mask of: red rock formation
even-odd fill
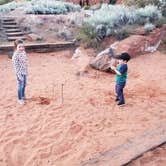
[[[163,38],[166,36],[166,25],[163,25],[163,27],[159,29],[160,28],[158,28],[151,32],[149,34],[145,36],[139,35],[133,35],[121,41],[114,44],[114,50],[116,54],[119,54],[123,52],[127,52],[132,56],[130,57],[134,57],[141,54],[148,52],[152,52],[156,51],[159,46],[162,39]]]

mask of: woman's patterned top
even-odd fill
[[[26,52],[24,51],[18,52],[20,51],[15,51],[12,57],[12,60],[13,64],[16,74],[17,77],[20,78],[23,76],[21,75],[27,75],[27,67],[28,67],[27,63],[27,59]]]

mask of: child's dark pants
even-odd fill
[[[121,82],[123,83],[116,83],[116,87],[115,88],[117,96],[117,98],[118,98],[120,103],[125,103],[123,92],[123,90],[125,86],[126,82]]]

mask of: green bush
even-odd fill
[[[85,5],[84,10],[89,10],[90,8],[90,6],[86,6]]]
[[[76,39],[78,40],[76,41],[80,41],[86,45],[84,46],[90,47],[97,48],[99,44],[99,42],[97,34],[94,30],[94,29],[91,25],[85,24],[80,28],[80,29]]]

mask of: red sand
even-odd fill
[[[153,150],[146,153],[141,157],[132,162],[133,163],[128,164],[128,166],[166,166],[166,144],[163,145]]]
[[[165,106],[166,98],[166,60],[165,55],[158,52],[137,57],[129,62],[129,75],[127,85],[125,89],[126,102],[126,106],[119,108],[114,101],[114,97],[115,75],[104,73],[98,73],[99,78],[95,78],[96,71],[91,71],[89,76],[79,77],[75,75],[76,71],[76,67],[69,57],[69,51],[60,52],[45,54],[29,54],[29,71],[27,91],[27,96],[30,98],[24,106],[17,105],[17,86],[11,60],[6,56],[0,55],[0,86],[1,84],[0,102],[0,166],[77,166],[101,152],[108,150],[137,136],[161,123],[166,122]],[[64,84],[64,104],[61,106],[61,92],[62,84]]]

